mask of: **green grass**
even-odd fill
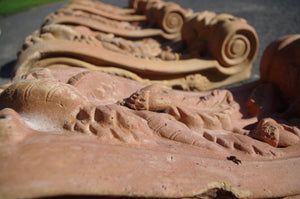
[[[37,6],[54,2],[62,1],[64,0],[0,0],[0,16],[3,16],[15,13],[22,11],[27,10],[33,7]]]

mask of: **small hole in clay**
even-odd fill
[[[98,109],[95,109],[94,120],[98,122],[103,120],[103,116],[104,117],[102,112]]]
[[[204,132],[203,135],[203,137],[207,139],[208,140],[213,142],[214,141],[214,137],[208,133],[206,132]]]
[[[234,143],[233,147],[238,150],[244,151],[243,147],[239,144],[238,143]]]
[[[89,129],[91,132],[92,133],[95,135],[97,135],[97,132],[96,128],[95,128],[91,125],[89,125]]]
[[[64,123],[63,126],[64,129],[68,130],[72,130],[72,128],[70,124],[66,123]]]
[[[184,90],[182,86],[180,85],[174,85],[173,84],[172,89],[179,90]]]
[[[219,138],[217,138],[216,143],[217,143],[222,146],[228,148],[228,146],[225,142],[225,141]]]
[[[79,126],[81,125],[75,124],[74,129],[74,130],[79,132],[84,133],[84,129],[81,127]]]
[[[253,149],[255,153],[259,155],[263,155],[262,151],[261,150],[254,146],[252,146]]]
[[[76,118],[79,120],[88,120],[89,119],[89,115],[86,111],[81,109],[79,113],[77,114]]]

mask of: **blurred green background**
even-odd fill
[[[33,7],[50,3],[55,2],[62,1],[64,0],[0,0],[0,16],[3,16],[15,13],[29,9]]]

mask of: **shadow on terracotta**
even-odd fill
[[[15,68],[15,73],[19,74],[28,71],[32,68],[39,67],[49,68],[65,66],[88,68],[124,77],[147,84],[159,84],[165,87],[186,90],[207,90],[243,80],[250,76],[252,65],[257,53],[258,45],[258,39],[255,30],[244,19],[236,18],[228,14],[218,14],[206,11],[199,13],[194,13],[187,11],[183,21],[179,26],[175,19],[167,17],[167,14],[186,12],[175,3],[156,1],[147,8],[149,16],[148,25],[160,23],[158,31],[163,31],[180,36],[175,41],[155,36],[149,37],[139,33],[133,33],[134,40],[125,35],[116,34],[118,33],[133,32],[126,27],[130,22],[115,21],[113,26],[116,30],[115,32],[110,29],[106,31],[94,26],[99,22],[90,15],[84,17],[81,11],[77,16],[75,10],[71,15],[55,13],[56,19],[63,21],[55,21],[52,14],[47,18],[48,22],[38,31],[26,38]],[[168,30],[166,19],[170,20],[174,30]],[[73,21],[65,21],[65,17],[72,18]],[[102,26],[111,27],[107,23]],[[146,1],[139,1],[141,5]],[[136,38],[139,34],[143,38]],[[89,22],[80,22],[81,19]]]
[[[0,146],[0,190],[1,196],[9,198],[20,198],[68,195],[86,195],[150,197],[162,198],[167,197],[203,197],[221,190],[228,192],[238,198],[274,198],[299,195],[300,144],[299,95],[299,34],[281,38],[270,45],[266,50],[261,61],[261,80],[227,90],[218,90],[202,92],[189,92],[165,89],[159,85],[149,85],[97,71],[76,67],[37,68],[15,77],[10,84],[2,86],[0,124],[1,129]]]

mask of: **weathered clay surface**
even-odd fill
[[[294,84],[299,80],[299,65],[295,54],[299,49],[299,35],[283,38],[270,45],[263,56],[261,68],[262,80],[228,90],[218,90],[192,93],[166,89],[158,85],[148,85],[97,71],[81,68],[64,67],[33,69],[29,72],[16,76],[11,84],[3,86],[0,96],[0,130],[0,193],[2,198],[22,198],[67,195],[100,195],[104,196],[167,197],[215,197],[219,194],[226,194],[240,198],[274,198],[299,195],[300,180],[300,153],[299,86]],[[272,67],[281,72],[280,80],[271,78],[278,73]],[[281,82],[287,83],[289,87],[281,86]],[[291,86],[297,94],[290,93]]]
[[[129,6],[129,8],[121,8],[107,4],[105,4],[99,1],[77,0],[72,0],[74,1],[70,1],[68,5],[65,9],[66,12],[82,11],[97,15],[102,16],[106,18],[122,21],[143,21],[146,19],[144,15],[141,15],[136,12],[136,7],[137,9],[138,3],[142,0],[134,0],[130,1]]]
[[[172,2],[166,2],[158,0],[144,1],[146,0],[137,0],[131,5],[135,7],[135,14],[140,13],[143,15],[136,15],[132,12],[130,15],[122,13],[122,10],[118,9],[114,12],[108,13],[110,11],[104,11],[102,6],[96,5],[100,2],[83,1],[73,1],[63,8],[45,18],[45,24],[70,24],[83,25],[98,31],[115,34],[114,35],[131,38],[140,38],[158,36],[172,40],[180,40],[181,36],[180,32],[186,18],[187,17],[192,14],[192,10],[186,10],[182,8],[177,4]],[[105,5],[104,9],[106,9]]]
[[[49,67],[74,66],[83,67],[125,77],[148,84],[155,83],[171,88],[187,90],[207,90],[242,80],[250,76],[252,64],[256,56],[258,47],[258,39],[255,30],[243,19],[237,18],[227,14],[218,14],[211,12],[194,13],[190,10],[185,10],[178,5],[170,2],[156,1],[145,1],[139,0],[135,6],[136,13],[143,13],[147,20],[141,22],[123,21],[100,16],[96,12],[91,13],[86,11],[94,2],[74,1],[61,10],[47,17],[44,26],[26,39],[15,69],[16,74],[24,73],[35,67]]]

